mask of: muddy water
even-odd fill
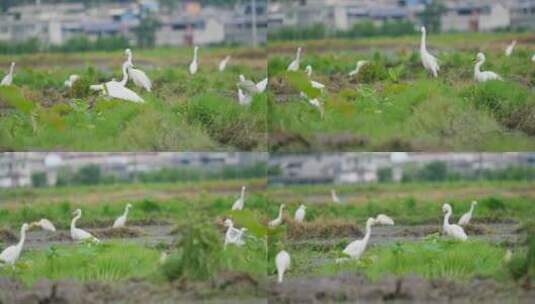
[[[371,245],[386,245],[398,242],[418,241],[423,239],[428,235],[439,232],[442,226],[436,225],[396,225],[394,226],[376,226],[372,228],[372,232],[369,243]],[[505,242],[513,244],[517,243],[522,240],[522,235],[517,232],[519,225],[512,223],[492,223],[492,224],[468,226],[466,230],[470,240],[483,240],[495,243],[500,243]],[[355,235],[354,237],[350,237],[339,238],[333,237],[326,239],[302,239],[291,242],[291,245],[296,247],[305,246],[324,246],[329,247],[344,241],[349,242],[361,237],[363,235]]]
[[[129,230],[137,232],[129,235],[108,237],[104,236],[98,236],[102,240],[118,240],[120,239],[129,242],[136,243],[148,246],[152,246],[160,243],[169,244],[173,242],[174,238],[171,233],[175,226],[173,225],[146,225],[142,226],[130,226]],[[70,239],[70,230],[59,230],[54,233],[40,230],[28,232],[25,247],[30,250],[34,250],[48,247],[52,245],[74,245],[77,243]],[[100,235],[109,230],[99,229],[89,229],[87,230],[96,235]]]

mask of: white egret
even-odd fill
[[[469,224],[470,220],[471,220],[474,209],[477,204],[477,201],[472,201],[470,209],[467,213],[463,214],[463,215],[458,222],[459,225],[462,226]]]
[[[115,220],[113,225],[112,228],[121,228],[125,226],[127,219],[128,213],[130,209],[132,206],[131,204],[127,204],[125,208],[124,213]]]
[[[250,105],[252,101],[252,96],[244,93],[241,88],[238,87],[238,100],[240,105],[245,106]]]
[[[242,210],[244,206],[245,198],[245,193],[246,187],[242,185],[240,197],[236,200],[232,207],[232,210]]]
[[[325,88],[325,85],[321,83],[311,80],[310,81],[312,87],[317,89],[322,90]],[[305,69],[305,71],[309,78],[311,78],[312,74],[312,69],[311,65],[307,65]]]
[[[306,208],[302,203],[297,210],[296,210],[294,218],[296,222],[301,223],[304,221],[306,212],[305,210]]]
[[[289,253],[284,250],[282,250],[277,254],[275,258],[275,262],[277,270],[278,278],[278,283],[282,283],[283,282],[284,274],[290,267],[291,263],[291,259]]]
[[[531,59],[532,62],[535,62],[535,54],[534,54]]]
[[[251,80],[245,78],[244,74],[240,74],[239,77],[240,81],[237,84],[239,88],[243,90],[247,94],[252,95],[257,94],[262,92],[259,89],[258,85]]]
[[[76,225],[77,220],[82,216],[82,212],[81,209],[76,209],[72,214],[76,216],[72,219],[70,229],[71,237],[74,241],[78,241],[91,240],[96,242],[100,241],[90,233],[82,229],[77,228]]]
[[[301,97],[305,98],[311,106],[315,107],[320,113],[320,118],[323,119],[324,117],[324,109],[323,105],[318,98],[310,99],[302,92],[301,93]]]
[[[137,103],[143,103],[144,101],[140,96],[133,91],[125,87],[128,79],[127,70],[131,65],[128,61],[123,64],[123,79],[119,82],[114,79],[110,81],[103,84],[97,85],[91,85],[89,89],[96,91],[103,91],[105,95],[114,98],[120,99]]]
[[[194,47],[194,52],[193,59],[189,67],[189,71],[191,75],[193,75],[197,72],[198,68],[198,51],[199,47],[197,46]]]
[[[476,81],[481,82],[485,82],[491,80],[503,80],[502,77],[495,73],[491,71],[486,71],[482,72],[480,69],[481,67],[484,63],[486,59],[485,55],[481,52],[477,54],[477,61],[475,65],[474,72],[474,77]]]
[[[341,203],[341,202],[336,193],[334,189],[331,189],[331,196],[333,203]]]
[[[224,226],[227,227],[227,232],[226,230],[225,237],[224,245],[225,249],[228,244],[234,244],[237,246],[241,246],[245,243],[243,239],[244,235],[244,234],[247,230],[248,229],[244,228],[239,229],[235,228],[233,223],[232,220],[227,218],[224,222]]]
[[[70,88],[74,85],[74,83],[80,79],[80,76],[75,74],[71,74],[68,79],[64,81],[64,86]]]
[[[450,217],[452,213],[452,209],[450,205],[448,204],[444,204],[442,208],[443,212],[445,213],[443,225],[443,230],[445,234],[454,238],[460,240],[464,241],[467,240],[467,236],[461,226],[454,224],[449,224],[449,217]]]
[[[288,65],[287,70],[290,71],[295,71],[299,70],[300,61],[301,51],[301,47],[300,47],[297,49],[296,58]]]
[[[506,47],[505,54],[507,57],[511,56],[517,43],[517,42],[518,41],[514,40]]]
[[[367,222],[366,223],[366,230],[364,238],[360,240],[356,240],[348,244],[344,250],[343,251],[344,254],[348,255],[352,258],[357,259],[359,259],[365,250],[371,234],[371,227],[375,224],[375,220],[372,218],[368,218]]]
[[[26,235],[26,231],[28,230],[29,226],[26,222],[21,227],[20,234],[20,238],[19,242],[15,245],[8,247],[0,254],[0,262],[11,265],[14,265],[20,256],[25,241]]]
[[[52,222],[47,219],[44,218],[39,221],[35,222],[34,222],[30,224],[30,228],[34,226],[38,226],[44,230],[55,232],[56,230],[56,229]]]
[[[358,75],[358,74],[364,65],[368,64],[368,61],[362,60],[361,60],[357,62],[355,69],[349,72],[348,76],[350,76],[350,77]]]
[[[279,208],[279,212],[277,218],[269,222],[269,227],[275,227],[279,226],[282,222],[283,220],[282,215],[284,207],[285,209],[285,204],[281,204]]]
[[[14,67],[15,67],[15,62],[12,62],[8,73],[5,75],[0,83],[0,86],[8,86],[12,84]]]
[[[223,72],[225,69],[227,64],[231,58],[231,56],[226,56],[219,64],[218,68],[220,72]]]
[[[135,85],[146,90],[146,91],[151,92],[152,85],[151,81],[148,77],[142,70],[134,68],[133,66],[132,57],[132,51],[128,48],[124,51],[127,56],[127,62],[131,63],[128,67],[127,71],[130,78],[131,78]]]
[[[259,92],[260,93],[264,92],[267,87],[268,83],[268,79],[267,77],[265,78],[256,84],[256,86]]]
[[[393,219],[383,214],[380,214],[375,218],[375,222],[373,223],[384,225],[394,225],[394,223]]]
[[[426,29],[425,27],[421,27],[421,32],[422,34],[421,39],[420,52],[421,58],[424,68],[430,72],[431,72],[434,77],[438,77],[438,73],[440,69],[437,59],[431,54],[427,51],[426,44]]]

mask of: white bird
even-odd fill
[[[380,214],[375,218],[374,223],[377,223],[383,225],[394,225],[394,223],[393,219],[383,214]]]
[[[82,216],[82,212],[81,209],[76,209],[72,214],[76,216],[72,219],[70,229],[71,237],[74,241],[78,241],[91,240],[96,242],[100,241],[96,238],[90,233],[82,229],[77,228],[76,225],[77,220]]]
[[[517,43],[517,42],[518,41],[514,40],[506,47],[505,54],[507,57],[511,56]]]
[[[125,87],[128,79],[127,69],[132,65],[126,61],[123,65],[123,79],[119,82],[114,79],[110,81],[103,84],[97,85],[91,85],[89,89],[96,91],[103,91],[105,95],[114,98],[130,101],[137,103],[143,103],[144,101],[138,94],[131,90]]]
[[[237,246],[241,246],[245,243],[243,239],[245,231],[248,229],[244,228],[238,229],[234,227],[232,220],[227,218],[224,222],[224,226],[227,227],[227,232],[226,230],[225,237],[224,245],[225,249],[228,244],[234,244]]]
[[[336,193],[334,189],[331,189],[331,196],[333,203],[341,203],[341,202]]]
[[[74,85],[74,83],[80,79],[80,76],[75,74],[71,74],[68,79],[64,81],[64,86],[70,88]]]
[[[288,65],[287,70],[290,71],[295,71],[299,70],[300,61],[301,51],[301,47],[300,47],[297,49],[296,58]]]
[[[282,250],[276,255],[275,262],[277,270],[278,278],[278,283],[282,283],[283,282],[284,274],[290,267],[291,263],[291,259],[289,253],[284,250]]]
[[[304,221],[305,217],[305,210],[306,208],[302,203],[297,210],[296,210],[294,218],[297,223],[301,223]]]
[[[247,94],[252,95],[256,94],[261,93],[259,86],[251,80],[245,78],[244,74],[240,74],[239,77],[240,81],[237,84],[239,88],[243,90]]]
[[[244,206],[245,198],[245,193],[246,187],[242,185],[240,197],[236,200],[232,207],[232,210],[242,210]]]
[[[448,204],[444,204],[442,208],[444,213],[445,213],[443,225],[443,230],[445,234],[454,238],[460,240],[464,241],[467,240],[467,236],[461,226],[454,224],[449,224],[449,217],[450,217],[452,213],[452,209],[450,205]]]
[[[531,59],[532,62],[535,62],[535,54],[534,54]]]
[[[343,251],[343,253],[350,256],[350,257],[358,260],[365,250],[371,234],[371,227],[375,224],[375,220],[372,218],[368,218],[366,225],[366,230],[364,238],[360,240],[356,240],[348,244],[346,247]]]
[[[134,68],[133,66],[132,57],[132,51],[128,48],[124,51],[127,56],[127,60],[130,64],[130,65],[127,70],[128,74],[133,81],[135,85],[146,90],[146,91],[151,92],[152,85],[151,81],[148,77],[142,70]]]
[[[317,89],[322,90],[325,88],[325,85],[321,83],[311,80],[310,81],[312,87]],[[305,69],[305,71],[309,78],[311,78],[312,74],[312,67],[309,65],[307,65]]]
[[[189,67],[189,71],[191,75],[193,75],[197,72],[198,68],[198,51],[199,47],[197,46],[194,47],[194,52],[193,59]]]
[[[218,68],[220,72],[223,72],[225,69],[228,62],[231,58],[231,56],[226,56],[219,64]]]
[[[34,226],[38,226],[45,230],[53,232],[57,231],[56,230],[56,229],[52,222],[47,219],[44,218],[40,220],[41,221],[31,223],[30,226],[30,228]]]
[[[357,62],[355,69],[349,72],[348,76],[354,76],[358,75],[358,74],[362,68],[362,67],[368,63],[368,61],[361,60]]]
[[[243,106],[247,106],[251,104],[252,100],[252,96],[244,93],[241,89],[241,88],[238,87],[238,98],[239,104]]]
[[[15,62],[12,62],[8,73],[5,75],[0,83],[0,86],[8,86],[12,84],[14,67],[15,67]]]
[[[324,109],[323,105],[318,98],[310,99],[302,92],[301,93],[301,97],[306,98],[309,104],[317,109],[320,113],[320,118],[323,119],[324,117]]]
[[[437,60],[434,56],[427,51],[426,44],[426,29],[425,27],[421,27],[421,31],[422,35],[421,38],[420,53],[422,62],[425,69],[432,73],[434,77],[437,77],[440,70]]]
[[[284,207],[285,209],[285,204],[281,204],[279,208],[279,212],[277,218],[269,222],[269,227],[275,227],[279,226],[282,222],[283,220],[282,215]]]
[[[471,220],[474,209],[474,208],[477,204],[477,201],[472,201],[470,209],[467,213],[463,214],[463,215],[458,222],[459,225],[462,226],[469,224],[470,220]]]
[[[486,59],[485,55],[481,52],[477,54],[477,61],[474,68],[474,77],[476,81],[481,82],[485,82],[491,80],[503,80],[501,76],[500,76],[494,72],[490,71],[485,71],[483,72],[480,70]]]
[[[131,204],[127,204],[125,208],[124,213],[115,220],[113,225],[112,228],[120,228],[124,227],[126,223],[129,210],[132,206]]]
[[[268,83],[268,79],[267,77],[265,78],[256,84],[256,86],[259,92],[260,93],[264,92],[267,87]]]
[[[0,254],[0,262],[11,265],[14,265],[20,256],[25,240],[26,236],[26,232],[29,228],[29,224],[25,223],[21,226],[20,234],[20,238],[19,242],[15,245],[8,247]]]

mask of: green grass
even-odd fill
[[[438,79],[431,79],[421,65],[419,55],[416,49],[419,39],[415,37],[370,39],[368,45],[361,41],[316,41],[275,43],[269,47],[274,51],[268,62],[273,94],[270,98],[269,131],[276,133],[298,134],[303,140],[279,143],[276,137],[270,148],[278,151],[331,150],[396,151],[446,150],[451,151],[480,150],[485,151],[530,151],[535,147],[533,139],[535,127],[532,118],[535,112],[535,96],[532,89],[535,74],[530,59],[532,55],[524,44],[519,46],[512,57],[504,57],[502,48],[497,48],[495,44],[502,44],[505,36],[475,35],[472,42],[470,34],[461,41],[458,35],[433,35],[430,45],[440,49],[435,52],[441,64],[441,71]],[[317,110],[306,103],[298,94],[304,88],[291,81],[292,75],[285,71],[297,46],[303,46],[304,51],[301,66],[311,65],[315,69],[311,79],[327,85],[327,92],[320,96],[325,108],[325,116],[322,120]],[[493,81],[482,84],[473,81],[473,64],[478,48],[487,54],[487,61],[484,66],[484,70],[493,70],[506,78],[505,82]],[[363,59],[371,61],[354,80],[346,74],[354,69],[356,62]],[[447,37],[456,37],[453,48],[443,44]],[[351,47],[362,45],[364,49],[355,51]],[[279,49],[284,50],[284,54],[277,53]]]
[[[266,76],[263,70],[252,67],[256,62],[240,57],[254,51],[246,49],[225,49],[205,50],[201,52],[200,71],[194,76],[188,75],[186,62],[192,60],[187,48],[174,53],[167,50],[142,52],[134,57],[153,82],[153,93],[148,93],[135,88],[132,82],[128,85],[145,99],[146,104],[138,104],[117,100],[108,100],[89,90],[89,85],[121,78],[119,68],[122,57],[122,51],[113,54],[97,53],[65,55],[64,61],[56,54],[30,55],[14,58],[18,63],[13,82],[14,86],[0,88],[0,150],[56,150],[89,151],[104,150],[108,151],[141,150],[145,151],[234,150],[266,150],[266,121],[267,111],[265,94],[256,95],[250,108],[238,105],[236,86],[239,73],[258,81]],[[220,73],[216,70],[218,61],[227,51],[236,54],[225,72]],[[72,89],[63,88],[63,81],[74,72],[82,77]],[[42,60],[49,62],[50,66],[36,64]],[[99,66],[111,67],[113,70],[105,70]],[[1,57],[0,62],[10,59]],[[210,122],[205,121],[208,114]]]
[[[289,276],[309,274],[318,276],[333,275],[344,272],[361,272],[371,279],[376,280],[389,275],[399,276],[411,274],[415,274],[431,279],[469,280],[478,277],[494,278],[500,280],[507,279],[507,273],[503,259],[505,248],[480,241],[473,241],[461,242],[432,238],[424,241],[398,243],[394,244],[369,248],[358,261],[348,261],[336,263],[334,258],[344,256],[341,252],[320,252],[301,251],[292,253],[295,267],[289,272]],[[324,263],[320,265],[315,265],[311,262],[313,258],[324,258]]]
[[[116,242],[107,242],[99,245],[82,244],[74,246],[52,246],[45,250],[23,252],[21,259],[14,268],[6,267],[0,269],[0,275],[14,276],[22,280],[25,284],[30,285],[43,278],[47,278],[52,280],[71,279],[82,281],[101,281],[110,282],[137,278],[156,277],[160,253],[156,250],[133,244],[128,244]],[[126,258],[124,252],[128,252]]]

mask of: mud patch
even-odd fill
[[[284,132],[279,131],[275,131],[270,134],[269,139],[270,150],[274,152],[282,150],[286,151],[299,150],[306,150],[310,148],[310,144],[307,139],[301,135],[296,133]]]
[[[324,238],[339,237],[359,236],[363,234],[356,224],[346,221],[337,220],[333,219],[321,220],[310,222],[298,223],[290,218],[285,218],[285,223],[287,226],[287,234],[288,238],[294,240],[314,238]]]
[[[11,243],[16,242],[18,241],[18,237],[12,232],[10,230],[4,229],[0,229],[0,242],[5,243]]]
[[[359,147],[364,147],[368,145],[369,141],[367,137],[349,133],[341,133],[336,134],[319,134],[315,136],[317,143],[319,147],[325,147],[322,149],[329,150],[333,149],[340,150],[346,150],[350,148]]]
[[[135,228],[124,227],[120,228],[113,228],[101,229],[92,231],[93,234],[98,238],[134,238],[139,237],[144,235],[143,231],[139,229]]]
[[[501,286],[491,279],[479,280],[473,280],[467,283],[460,283],[443,280],[428,280],[415,276],[409,276],[397,278],[387,277],[379,281],[373,282],[358,274],[343,274],[334,277],[286,279],[284,284],[273,284],[267,301],[277,303],[355,302],[361,301],[374,303],[388,301],[413,303],[412,302],[426,303],[431,302],[473,302],[490,300],[494,303],[508,302],[512,299],[516,299],[518,303],[530,303],[535,293],[534,289],[524,289]]]

